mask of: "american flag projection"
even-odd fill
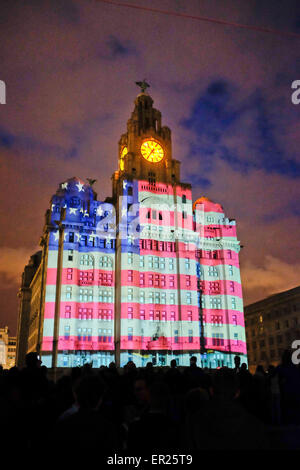
[[[113,195],[104,202],[99,202],[92,186],[96,180],[88,179],[88,183],[74,177],[62,183],[52,198],[43,236],[44,247],[41,271],[45,278],[38,335],[43,363],[50,367],[69,367],[91,362],[93,366],[108,365],[112,360],[122,366],[131,359],[140,367],[150,361],[155,365],[168,365],[173,358],[180,365],[188,365],[191,356],[196,356],[200,365],[209,367],[232,366],[236,353],[247,362],[239,257],[240,245],[237,239],[235,220],[227,218],[221,205],[203,197],[193,202],[191,184],[180,182],[180,162],[172,158],[171,130],[161,124],[161,113],[153,107],[153,99],[143,91],[135,100],[135,108],[127,124],[127,132],[121,136],[119,143],[119,169],[113,173]],[[152,158],[155,149],[159,149],[159,159]],[[36,346],[31,339],[31,349]]]
[[[141,366],[150,361],[158,365],[165,365],[175,358],[179,364],[188,365],[191,355],[198,355],[200,364],[210,366],[232,365],[235,353],[246,355],[241,285],[238,258],[239,244],[236,238],[236,224],[225,217],[222,207],[205,198],[198,199],[193,205],[191,190],[180,185],[156,184],[155,188],[146,181],[123,181],[123,191],[119,199],[119,222],[117,227],[115,206],[97,201],[92,187],[75,177],[61,185],[51,202],[51,229],[49,233],[42,352],[43,362],[51,366],[52,355],[59,242],[59,231],[56,226],[65,208],[61,277],[61,291],[59,313],[58,367],[68,367],[90,362],[95,366],[108,365],[115,357],[115,350],[119,351],[121,366],[131,360]]]

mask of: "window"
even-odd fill
[[[278,335],[277,338],[277,344],[281,344],[283,340],[283,339],[282,335]]]
[[[104,290],[100,290],[99,293],[99,302],[107,303],[111,303],[112,301],[112,291]]]
[[[132,301],[133,299],[133,288],[128,288],[128,301]]]
[[[132,253],[128,253],[128,264],[133,264],[133,254]]]
[[[175,304],[175,293],[171,293],[170,296],[170,304],[173,305]]]
[[[73,243],[74,241],[74,232],[69,232],[69,243]]]
[[[155,311],[151,310],[149,312],[149,320],[152,321],[154,320],[154,312]]]
[[[182,217],[183,219],[187,219],[187,212],[185,211],[182,212]]]
[[[162,319],[161,317],[162,321],[166,321],[166,311],[162,311]]]
[[[174,276],[171,275],[169,278],[169,285],[170,287],[174,287]]]
[[[71,268],[67,268],[67,280],[72,280],[73,276],[73,269]]]
[[[186,275],[186,287],[190,287],[191,285],[191,276],[190,275]]]
[[[187,258],[185,260],[185,269],[188,270],[190,269],[190,260],[191,259]]]
[[[171,321],[175,321],[175,312],[173,311],[171,311],[170,318],[171,316]]]
[[[99,285],[104,285],[111,286],[112,284],[113,279],[112,277],[112,273],[108,272],[99,272]]]
[[[186,296],[186,300],[188,305],[191,305],[192,301],[192,296],[191,292],[187,292]]]
[[[144,267],[144,256],[140,256],[140,258],[139,263],[140,267]]]
[[[71,318],[71,306],[67,305],[65,307],[65,318]]]
[[[193,343],[193,330],[188,330],[188,341],[189,343]]]
[[[145,320],[145,310],[140,310],[140,318],[141,320]]]
[[[66,297],[67,299],[71,299],[72,297],[72,288],[71,286],[67,286],[66,289]]]
[[[210,308],[214,309],[218,309],[222,308],[222,301],[220,297],[210,297]]]
[[[220,284],[217,280],[216,282],[209,282],[209,290],[214,293],[218,293],[220,290]]]
[[[69,339],[70,333],[70,326],[66,325],[65,324],[64,331],[64,339],[67,340]]]
[[[102,342],[102,329],[98,329],[98,342]]]
[[[93,290],[91,289],[79,289],[79,300],[80,302],[84,302],[93,301]]]
[[[128,329],[128,341],[132,341],[133,339],[133,329],[134,328],[130,327]]]
[[[73,261],[73,250],[68,250],[68,261]]]
[[[232,281],[230,281],[230,292],[234,292],[235,288],[234,290],[234,282]]]
[[[82,329],[80,328],[79,327],[77,331],[78,341],[81,341],[82,337]]]
[[[88,327],[87,332],[88,341],[91,341],[92,339],[92,330],[93,329],[89,328]]]
[[[153,274],[149,274],[148,281],[149,286],[153,286]]]
[[[113,330],[109,329],[107,331],[107,338],[109,343],[113,342],[112,341],[112,331]]]
[[[186,195],[182,195],[182,203],[185,204],[186,202]]]
[[[128,307],[128,319],[133,319],[133,308],[132,307]]]
[[[153,269],[153,257],[151,256],[149,256],[148,263],[150,269]]]
[[[238,333],[234,333],[234,344],[237,345],[238,345]]]
[[[140,291],[140,303],[143,304],[145,303],[145,293],[142,291]]]
[[[100,257],[99,261],[99,265],[102,269],[102,267],[108,268],[106,267],[112,267],[113,265],[112,259],[110,257],[106,256],[101,256],[103,257]]]
[[[161,287],[165,287],[166,285],[166,276],[165,275],[161,275]]]
[[[237,315],[232,315],[232,321],[233,325],[237,326]]]
[[[139,278],[140,276],[140,286],[144,286],[145,284],[145,275],[144,273],[140,273]]]
[[[155,313],[155,320],[158,321],[160,320],[160,312],[157,310]]]
[[[188,322],[192,322],[192,311],[188,311],[187,314]]]
[[[88,284],[92,282],[94,278],[94,274],[92,270],[88,270],[84,271],[80,271],[79,274],[79,280],[81,284]]]
[[[128,270],[128,282],[133,282],[133,271],[132,270]]]
[[[166,294],[167,293],[163,292],[161,294],[161,304],[166,304]]]
[[[174,260],[175,259],[171,258],[169,260],[169,268],[170,270],[174,270]]]
[[[174,330],[174,343],[177,344],[178,342],[178,330]]]
[[[87,254],[84,254],[80,256],[80,265],[88,266],[93,267],[94,265],[94,258],[91,256]]]
[[[233,276],[233,266],[231,265],[228,266],[229,275],[232,276]]]
[[[219,277],[218,276],[218,271],[217,267],[213,266],[209,266],[208,272],[209,276]]]
[[[231,307],[232,309],[236,309],[237,308],[236,305],[236,300],[233,296],[231,299]]]

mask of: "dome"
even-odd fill
[[[196,208],[196,205],[199,204],[204,204],[205,210],[209,212],[209,211],[214,212],[223,212],[223,209],[221,205],[212,201],[212,200],[207,197],[203,196],[199,198],[193,203],[193,212]]]

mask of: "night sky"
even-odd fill
[[[138,91],[134,82],[146,78],[151,87],[148,92],[154,100],[154,106],[162,112],[163,124],[171,127],[173,140],[173,157],[182,162],[182,180],[193,184],[193,199],[204,195],[223,205],[226,215],[237,220],[239,238],[243,246],[240,259],[245,304],[299,284],[300,264],[299,235],[300,211],[300,105],[292,105],[292,81],[300,79],[300,2],[296,0],[222,0],[127,0],[132,4],[198,16],[202,15],[233,22],[299,33],[299,38],[260,32],[106,4],[95,0],[28,0],[1,2],[0,55],[0,79],[5,81],[7,89],[7,105],[0,105],[0,227],[0,326],[8,325],[12,334],[16,332],[17,314],[17,296],[21,273],[31,254],[38,250],[38,244],[50,198],[60,183],[73,176],[97,178],[95,189],[100,200],[111,194],[111,175],[117,169],[119,136],[124,132]]]

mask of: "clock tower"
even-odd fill
[[[172,158],[171,130],[166,126],[162,126],[161,119],[161,112],[153,107],[153,99],[143,90],[136,98],[134,102],[134,109],[127,123],[127,132],[121,135],[119,142],[118,157],[119,169],[113,174],[113,193],[115,200],[120,194],[118,188],[122,187],[123,180],[142,180],[147,181],[151,184],[161,183],[176,184],[180,182],[180,162]]]

